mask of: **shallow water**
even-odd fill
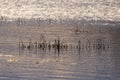
[[[120,29],[119,27],[97,27],[79,27],[80,31],[79,30],[80,33],[75,34],[74,29],[75,31],[75,26],[58,25],[54,26],[51,24],[49,25],[31,26],[1,26],[0,29],[0,80],[120,80],[120,56],[119,52],[120,42],[118,29]],[[72,45],[72,49],[70,46],[67,50],[65,49],[58,50],[52,49],[48,49],[44,50],[40,49],[34,49],[30,50],[26,49],[23,50],[19,49],[19,47],[18,43],[20,38],[24,41],[26,46],[27,44],[28,46],[29,38],[31,38],[33,43],[36,41],[40,41],[39,40],[41,33],[44,34],[46,40],[48,41],[48,39],[52,43],[54,43],[54,39],[57,39],[59,36],[62,41],[64,39],[65,43],[69,44],[67,45]],[[99,42],[96,40],[101,40],[101,44],[105,44],[105,49],[97,49],[92,46],[97,43]],[[81,48],[75,48],[75,47],[78,43],[79,40],[81,40]],[[85,46],[87,45],[87,41],[90,41],[90,46]]]

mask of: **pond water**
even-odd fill
[[[115,26],[109,27],[110,26],[104,27],[88,26],[88,25],[83,27],[81,26],[77,27],[73,25],[64,25],[56,24],[58,25],[51,24],[47,25],[43,24],[39,26],[0,26],[0,80],[120,80],[120,35],[119,37],[120,32],[120,28]],[[69,45],[67,49],[62,49],[58,50],[53,48],[51,49],[47,49],[43,50],[43,49],[34,48],[30,50],[25,48],[26,49],[20,49],[19,46],[19,38],[23,41],[25,45],[29,45],[28,44],[30,38],[32,43],[36,41],[38,42],[41,34],[43,34],[47,42],[55,43],[54,42],[54,40],[60,38],[60,40]],[[98,48],[94,46],[98,44],[98,43],[103,44],[105,48]],[[76,48],[76,45],[77,47],[79,39],[81,41],[81,45],[80,48]],[[77,32],[75,32],[76,30],[77,28]],[[88,43],[89,40],[89,45]]]

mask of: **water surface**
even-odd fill
[[[77,34],[74,32],[76,28],[76,26],[70,25],[54,25],[52,24],[48,25],[42,24],[44,25],[36,26],[0,26],[0,80],[120,80],[120,67],[119,69],[120,63],[120,53],[119,55],[120,48],[119,50],[120,44],[119,32],[120,28],[118,27],[108,27],[110,26],[105,27],[101,27],[91,26],[83,27],[79,26],[78,29],[81,30]],[[23,50],[19,49],[19,47],[18,43],[20,38],[25,42],[29,42],[30,37],[31,38],[33,43],[36,41],[40,41],[39,40],[41,33],[44,34],[46,40],[52,42],[50,43],[54,43],[54,39],[57,39],[59,36],[61,40],[65,39],[64,40],[66,44],[74,46],[71,49],[70,46],[67,50],[63,49],[59,51],[58,51],[54,49],[48,50],[49,49],[44,50],[40,49],[34,49],[30,50],[26,49]],[[98,40],[100,40],[102,44],[105,44],[105,49],[97,49],[92,46],[100,41]],[[81,48],[75,48],[75,47],[78,43],[79,40],[81,40]],[[90,46],[86,46],[88,41],[90,41]],[[29,43],[25,43],[26,46]]]

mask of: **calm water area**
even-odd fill
[[[74,25],[68,24],[70,25],[60,24],[45,24],[47,23],[36,26],[8,26],[10,25],[4,26],[0,26],[0,80],[120,80],[120,26],[105,26],[107,25],[101,26],[95,26],[87,25],[89,24],[82,26],[78,25]],[[34,43],[36,40],[38,43],[41,38],[41,34],[43,34],[45,39],[47,43],[54,43],[54,40],[60,38],[61,42],[62,42],[68,45],[68,49],[62,49],[58,50],[53,48],[49,49],[48,48],[43,50],[43,49],[36,48],[30,49],[30,50],[26,48],[24,49],[20,49],[19,46],[19,40],[21,39],[26,46],[29,45],[29,41],[31,38],[31,43],[35,44]],[[76,47],[78,44],[79,39],[81,41],[80,48]],[[104,45],[101,47],[102,46],[95,47],[100,44]]]

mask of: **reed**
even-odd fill
[[[100,40],[97,40],[93,45],[90,40],[86,40],[88,41],[86,43],[82,43],[82,42],[80,39],[77,43],[77,45],[73,44],[69,44],[68,46],[67,41],[63,40],[65,39],[61,40],[61,38],[59,37],[56,39],[55,39],[53,44],[49,41],[46,40],[44,35],[42,34],[41,34],[39,42],[35,41],[36,42],[32,43],[32,39],[30,38],[28,42],[27,41],[28,45],[25,45],[21,38],[19,40],[19,49],[23,49],[21,50],[25,49],[32,50],[30,49],[35,49],[39,48],[37,49],[47,50],[48,49],[49,50],[54,49],[59,51],[62,50],[77,49],[81,50],[79,49],[86,50],[96,49],[99,50],[105,50],[106,48],[107,47],[108,47],[105,43]]]
[[[19,48],[23,50],[23,49],[27,48],[26,47],[22,40],[19,40]]]

